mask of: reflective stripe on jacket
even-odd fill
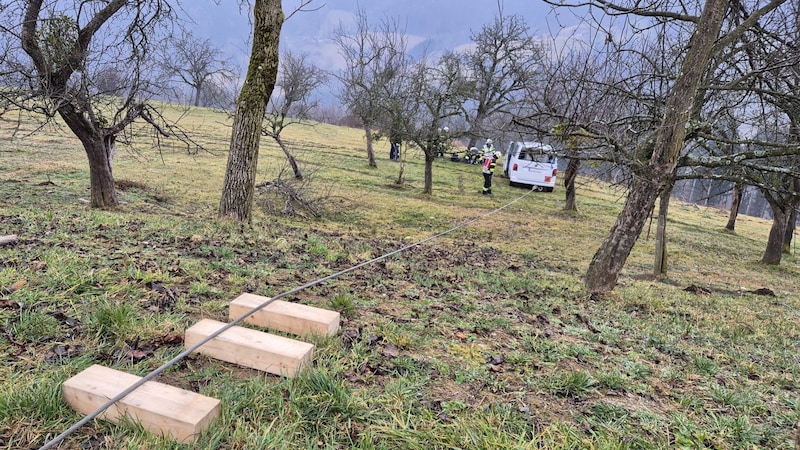
[[[489,174],[493,174],[494,168],[495,170],[497,158],[493,156],[490,156],[485,159],[483,167],[483,173]]]

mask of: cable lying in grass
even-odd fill
[[[52,448],[81,427],[101,414],[115,403],[121,400],[147,382],[153,379],[164,371],[227,330],[239,324],[251,315],[264,308],[274,301],[297,293],[366,266],[403,252],[456,231],[497,213],[530,195],[532,191],[528,192],[500,207],[441,232],[419,241],[330,275],[316,280],[274,296],[263,302],[195,344],[143,377],[135,383],[112,398],[59,435],[41,447],[40,450],[46,450]]]

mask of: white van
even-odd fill
[[[504,167],[504,173],[509,179],[509,185],[531,188],[539,191],[552,192],[556,183],[557,167],[558,162],[551,146],[536,142],[511,142],[505,154]]]

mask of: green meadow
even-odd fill
[[[388,142],[377,143],[378,169],[368,168],[363,131],[324,124],[292,125],[284,135],[307,177],[297,188],[323,212],[318,218],[299,210],[288,216],[283,198],[258,194],[251,226],[216,220],[231,124],[227,115],[205,109],[169,111],[204,148],[200,152],[168,139],[155,146],[142,128],[131,145],[120,144],[114,164],[121,206],[112,212],[88,208],[89,167],[78,141],[57,125],[40,128],[26,116],[5,117],[0,124],[0,235],[17,235],[17,241],[0,249],[0,449],[38,448],[82,418],[61,399],[61,383],[94,363],[143,376],[183,351],[183,331],[203,317],[227,322],[227,304],[242,292],[274,296],[450,230],[419,245],[289,296],[287,300],[341,312],[341,329],[336,336],[307,338],[316,345],[313,363],[295,379],[282,378],[197,355],[188,356],[159,376],[158,381],[220,399],[221,414],[194,444],[179,444],[131,424],[94,420],[64,440],[63,449],[793,449],[800,408],[800,270],[794,250],[776,267],[759,265],[771,222],[741,215],[734,233],[724,231],[728,211],[672,202],[668,224],[669,273],[664,279],[651,276],[656,220],[642,234],[612,294],[592,297],[583,287],[582,276],[621,208],[626,193],[594,179],[579,179],[577,212],[563,211],[564,190],[543,194],[510,187],[502,176],[495,176],[494,196],[482,196],[480,167],[442,159],[435,161],[433,195],[423,195],[423,159],[420,150],[405,148],[402,163],[388,160]],[[258,182],[281,178],[291,183],[291,173],[279,148],[264,137],[259,158]]]

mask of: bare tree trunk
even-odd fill
[[[118,205],[114,179],[110,162],[108,149],[102,139],[83,144],[88,157],[90,168],[91,199],[90,206],[100,208],[111,208]]]
[[[403,185],[405,180],[404,177],[404,167],[405,163],[404,161],[399,165],[398,175],[395,181],[396,186],[397,185]]]
[[[669,204],[672,190],[671,186],[664,189],[660,195],[656,235],[655,254],[653,274],[657,276],[664,276],[667,272],[667,256],[666,233]]]
[[[618,275],[624,265],[626,259],[639,236],[654,206],[655,200],[660,192],[661,188],[639,177],[636,177],[621,213],[611,230],[609,235],[595,254],[588,269],[585,281],[587,289],[591,292],[605,292],[613,290],[616,284]]]
[[[725,228],[730,231],[735,231],[735,225],[739,212],[740,207],[742,202],[744,191],[744,186],[738,182],[734,187],[732,197],[731,205],[730,209],[729,218]]]
[[[790,198],[788,202],[787,209],[786,226],[782,248],[783,254],[791,254],[791,245],[796,225],[798,213],[798,209],[800,206],[800,196],[796,195],[800,192],[800,180],[793,178],[791,182],[793,191],[796,194]]]
[[[368,163],[369,167],[373,168],[377,168],[376,160],[375,158],[373,144],[373,135],[372,130],[370,126],[365,126],[366,147],[368,159]]]
[[[783,244],[786,232],[787,214],[778,207],[772,207],[773,218],[772,227],[771,227],[766,248],[760,263],[771,265],[777,265],[781,262],[783,250]]]
[[[286,156],[289,163],[292,168],[295,178],[299,180],[303,180],[303,177],[295,158],[291,152],[280,137],[279,135],[273,137]]]
[[[197,85],[196,87],[195,85],[194,99],[193,103],[196,108],[200,105],[200,99],[202,87],[201,85]]]
[[[435,154],[436,149],[430,148],[432,149],[426,149],[424,153],[425,155],[424,178],[424,185],[423,194],[432,194],[432,168],[436,153]]]
[[[791,182],[792,184],[792,191],[795,195],[789,199],[787,210],[787,221],[783,245],[783,253],[787,254],[791,254],[791,245],[797,221],[798,211],[800,204],[800,180],[793,178]],[[798,123],[797,117],[792,117],[790,125],[790,135],[794,137],[793,141],[798,141],[798,133],[800,130],[800,123]]]
[[[406,152],[401,150],[400,144],[398,146],[399,158],[400,163],[399,167],[398,174],[395,184],[399,185],[403,185],[405,180],[404,176],[405,162],[405,158]]]
[[[570,211],[577,211],[576,200],[576,191],[575,182],[580,166],[580,160],[576,159],[570,159],[567,166],[566,171],[565,169],[564,184],[566,193],[565,196],[565,205],[564,209]]]
[[[476,111],[476,116],[470,128],[470,134],[469,141],[467,145],[467,150],[477,145],[478,137],[477,132],[484,133],[482,130],[485,113],[479,110],[480,111]],[[489,136],[485,136],[485,138],[489,138]]]
[[[588,290],[593,293],[612,291],[616,285],[619,274],[640,234],[657,198],[666,187],[670,185],[675,171],[676,161],[682,147],[691,108],[697,94],[699,84],[709,64],[714,43],[719,33],[723,19],[728,8],[728,0],[706,0],[702,14],[689,43],[687,53],[674,84],[667,97],[664,116],[661,125],[656,133],[653,153],[647,166],[636,169],[639,173],[634,181],[623,208],[609,235],[594,255],[584,280]]]
[[[256,0],[253,11],[254,17],[254,30],[252,50],[245,81],[238,98],[231,139],[230,150],[220,204],[219,217],[228,217],[240,222],[250,222],[254,195],[257,164],[263,118],[268,100],[274,88],[277,76],[279,56],[279,38],[284,16],[281,7],[281,0]]]
[[[58,109],[59,114],[70,129],[81,142],[83,146],[88,159],[90,171],[90,206],[97,208],[113,208],[118,206],[118,202],[112,168],[112,163],[115,150],[115,139],[112,135],[104,137],[93,132],[93,128],[72,105],[65,105]]]
[[[783,254],[791,254],[791,246],[793,238],[794,233],[796,229],[796,225],[798,213],[797,210],[797,205],[792,205],[788,214],[787,215],[787,221],[784,240],[783,245]]]

